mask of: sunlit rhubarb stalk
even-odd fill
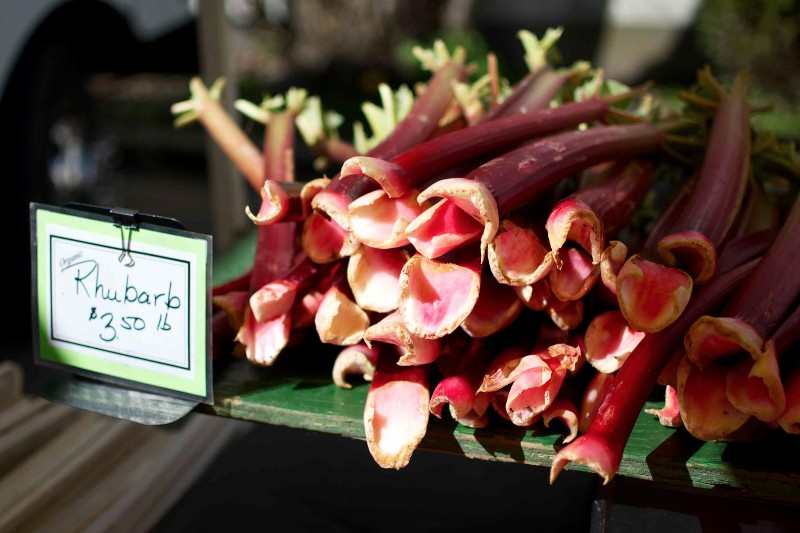
[[[332,371],[332,378],[335,385],[341,388],[350,389],[353,385],[346,379],[350,376],[358,376],[367,381],[372,381],[374,374],[379,353],[377,349],[360,344],[349,346],[340,351],[335,359]]]
[[[283,314],[262,322],[257,321],[249,307],[245,311],[243,324],[236,336],[238,342],[245,346],[245,355],[250,362],[260,366],[271,366],[277,357],[289,342],[291,326],[289,314]]]
[[[439,260],[429,259],[419,254],[414,255],[402,269],[399,282],[400,293],[399,300],[399,308],[403,322],[410,332],[420,337],[430,339],[443,337],[458,328],[472,311],[479,296],[481,275],[479,256],[469,252],[454,251],[451,255],[443,257]]]
[[[645,409],[645,413],[656,416],[662,426],[674,428],[683,426],[677,390],[672,385],[666,385],[664,390],[665,394],[665,401],[663,407],[656,409]]]
[[[436,197],[443,198],[459,209],[439,208],[436,216],[428,216],[424,213],[408,226],[407,234],[417,250],[431,257],[435,257],[479,236],[482,255],[498,231],[500,218],[533,201],[563,179],[603,161],[630,158],[657,151],[661,146],[665,136],[663,128],[645,122],[632,125],[597,126],[553,135],[513,150],[482,165],[463,178],[446,179],[433,184],[419,195],[418,200],[423,201]],[[450,234],[446,246],[428,246],[441,233]],[[454,223],[459,225],[461,237],[450,228]]]
[[[594,316],[588,326],[585,334],[586,352],[587,360],[600,372],[616,372],[631,352],[646,334],[632,328],[618,309],[613,309]],[[774,239],[776,231],[771,229],[756,232],[752,234],[735,238],[726,243],[726,252],[720,259],[717,271],[721,274],[727,272],[739,264],[762,256]],[[676,386],[674,380],[670,384]]]
[[[257,320],[264,321],[277,315],[287,313],[294,304],[297,293],[309,285],[317,276],[321,267],[306,258],[295,266],[292,270],[283,277],[265,284],[250,296],[249,303]],[[337,263],[332,266],[339,267]]]
[[[587,361],[599,372],[610,374],[616,372],[621,367],[632,352],[645,336],[645,333],[636,331],[631,328],[618,309],[612,309],[599,314],[593,317],[586,330],[584,338]]]
[[[617,373],[612,384],[591,422],[586,433],[559,451],[553,459],[550,478],[552,483],[567,464],[574,462],[587,466],[600,475],[607,484],[618,471],[622,458],[623,451],[638,416],[657,380],[661,371],[681,345],[685,332],[694,320],[718,306],[731,291],[754,270],[756,259],[725,274],[717,276],[710,282],[698,290],[681,316],[668,327],[656,333],[647,335],[637,346]]]
[[[264,163],[262,153],[253,143],[224,109],[219,102],[224,85],[224,80],[220,78],[214,82],[210,89],[206,87],[200,78],[195,77],[190,80],[190,88],[191,96],[190,100],[174,104],[171,109],[172,113],[176,115],[175,126],[180,127],[199,120],[206,130],[243,175],[255,191],[260,191],[264,182]]]
[[[539,359],[542,363],[519,374],[514,380],[511,385],[506,403],[506,410],[512,423],[519,426],[530,426],[552,404],[560,390],[567,376],[567,370],[555,359]]]
[[[363,246],[349,258],[347,268],[347,279],[357,304],[365,310],[383,313],[387,313],[396,310],[399,304],[399,281],[401,270],[409,258],[408,252],[404,249],[382,250]]]
[[[519,224],[509,218],[504,218],[501,222],[495,237],[487,248],[487,252],[490,269],[496,280],[501,283],[517,287],[531,286],[541,282],[545,283],[550,293],[547,275],[554,266],[554,258],[542,241],[534,228]]]
[[[531,354],[529,349],[523,345],[513,345],[502,350],[490,363],[486,371],[478,390],[482,392],[493,392],[501,389],[512,383],[516,376],[528,369],[540,365],[541,359],[538,355]]]
[[[611,373],[596,372],[591,379],[584,390],[581,400],[579,424],[579,433],[586,433],[603,400],[609,391],[614,379],[615,374]]]
[[[466,160],[512,147],[524,142],[588,122],[599,120],[610,113],[611,107],[621,97],[589,99],[581,102],[571,102],[552,108],[541,109],[494,120],[458,130],[417,145],[388,160],[370,156],[357,156],[346,161],[342,166],[341,175],[362,174],[376,181],[389,197],[394,198],[402,196],[422,182]]]
[[[296,224],[291,222],[283,222],[267,226],[258,226],[255,254],[249,289],[251,293],[257,292],[265,285],[287,274],[296,262]],[[272,364],[279,353],[288,344],[291,327],[291,318],[288,308],[281,314],[255,312],[251,304],[245,312],[243,323],[236,337],[237,341],[244,345],[247,358],[256,364],[268,366]],[[264,148],[265,154],[270,154],[270,158],[263,158],[263,178],[267,180],[282,181],[294,181],[294,171],[292,163],[295,133],[292,121],[298,109],[294,107],[274,113],[265,133]],[[262,303],[260,299],[256,298],[256,304]]]
[[[370,346],[372,342],[379,342],[391,344],[398,347],[400,354],[397,364],[403,366],[427,364],[437,359],[441,352],[440,340],[423,338],[411,333],[405,326],[399,311],[395,311],[369,327],[364,334],[364,339]]]
[[[530,72],[514,85],[510,93],[503,98],[501,102],[493,107],[489,112],[478,117],[477,121],[486,121],[547,107],[572,77],[578,78],[588,75],[589,65],[582,62],[569,69],[554,70],[548,60],[548,55],[563,33],[563,28],[548,28],[541,39],[528,30],[520,30],[517,34],[525,50],[525,61]],[[498,89],[493,89],[493,102],[497,100]],[[497,75],[493,75],[491,81],[496,82]],[[491,61],[490,66],[497,61]]]
[[[567,380],[566,379],[554,401],[542,412],[542,421],[545,427],[550,428],[552,421],[558,421],[566,428],[567,432],[562,441],[565,445],[572,441],[578,436],[580,415],[577,403],[578,390],[573,381]]]
[[[416,100],[408,113],[381,142],[367,153],[371,157],[390,158],[428,138],[436,129],[440,120],[452,103],[452,83],[462,78],[465,74],[463,49],[457,49],[452,58],[447,54],[443,44],[439,42],[436,49],[439,56],[438,65],[435,59],[428,59],[428,67],[435,71],[428,83],[425,92]],[[341,173],[334,177],[325,189],[315,196],[312,205],[315,211],[309,216],[323,219],[307,226],[303,233],[323,231],[322,225],[336,225],[339,231],[349,232],[348,207],[353,200],[377,188],[373,181],[359,173],[349,175]],[[315,255],[313,246],[325,246],[324,240],[306,237],[304,247],[311,257]],[[333,246],[327,246],[330,250],[321,256],[336,255],[337,251]],[[327,233],[335,232],[337,228],[324,228]],[[338,256],[348,255],[345,249]]]
[[[286,184],[295,182],[294,153],[296,137],[295,130],[295,119],[305,106],[306,94],[304,90],[294,88],[287,92],[286,98],[265,99],[262,120],[266,127],[263,149],[264,161],[264,182],[259,191],[262,198],[262,204],[255,215],[247,206],[245,210],[248,217],[257,225],[265,225],[278,222],[282,219],[281,214],[288,210],[289,195],[284,192],[289,186]],[[297,196],[302,187],[296,186],[293,196]],[[280,111],[276,106],[283,105],[285,100],[286,108]]]
[[[384,468],[400,469],[407,465],[426,432],[429,416],[430,391],[429,386],[429,366],[397,366],[395,357],[390,353],[381,352],[378,356],[376,367],[366,400],[364,415],[365,434],[370,453],[378,465]]]
[[[429,408],[431,413],[438,418],[442,418],[442,412],[445,405],[449,406],[450,415],[461,424],[469,427],[478,428],[485,427],[489,424],[488,411],[490,404],[490,394],[478,390],[487,365],[492,354],[491,347],[485,341],[475,340],[470,345],[466,353],[461,354],[457,367],[453,373],[444,377],[437,385],[432,393]]]
[[[678,317],[688,302],[693,285],[707,282],[717,270],[717,250],[736,219],[741,206],[749,174],[751,133],[749,122],[749,108],[745,98],[746,75],[738,74],[731,94],[726,93],[707,69],[698,73],[700,82],[711,89],[719,99],[714,112],[708,143],[700,171],[691,193],[667,232],[657,242],[658,254],[666,266],[652,262],[653,257],[632,256],[622,268],[617,277],[617,292],[620,308],[632,327],[641,331],[654,332],[664,328]],[[668,267],[681,267],[677,271]]]
[[[796,304],[800,289],[800,272],[795,268],[789,268],[800,244],[800,198],[797,198],[777,237],[751,276],[737,289],[718,317],[704,316],[695,322],[687,333],[685,346],[690,360],[701,368],[720,358],[734,356],[743,352],[751,356],[735,363],[727,375],[726,396],[736,408],[765,422],[772,422],[785,410],[785,398],[775,350],[765,350],[765,342],[777,329]]]
[[[352,293],[342,273],[325,293],[321,301],[315,317],[315,327],[320,340],[324,343],[345,346],[353,345],[359,343],[363,338],[364,333],[369,326],[369,318],[366,312],[353,301]]]
[[[635,210],[652,183],[654,169],[652,163],[644,160],[635,160],[630,162],[620,162],[608,169],[604,183],[574,193],[556,204],[547,219],[546,226],[551,253],[558,256],[563,266],[550,272],[552,290],[562,300],[580,298],[590,290],[600,275],[600,265],[606,246],[606,237],[613,236],[629,222]],[[567,248],[565,254],[558,253],[568,241],[578,245],[589,255],[587,259],[577,248]]]

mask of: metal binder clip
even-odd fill
[[[122,208],[111,208],[110,213],[114,221],[114,225],[120,227],[121,241],[121,253],[117,260],[127,267],[132,267],[136,264],[131,254],[131,238],[133,230],[138,230],[138,223],[137,219],[138,211]],[[126,240],[124,230],[126,227],[128,230],[127,243]]]

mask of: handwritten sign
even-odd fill
[[[209,396],[208,373],[210,367],[207,338],[209,257],[209,237],[173,229],[167,230],[144,224],[132,231],[107,220],[61,209],[55,210],[34,204],[36,282],[39,356],[42,362],[63,365],[104,377],[132,382],[187,395],[205,398]]]

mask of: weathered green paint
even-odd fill
[[[273,367],[259,368],[243,360],[232,359],[215,365],[214,405],[199,408],[218,415],[269,424],[300,428],[364,440],[363,410],[368,384],[359,382],[350,390],[340,389],[333,384],[330,373],[337,348],[309,342],[281,354]],[[800,501],[800,438],[775,432],[765,440],[746,444],[706,443],[694,439],[683,429],[676,430],[662,427],[655,417],[642,413],[630,437],[618,475],[648,480],[675,486],[705,488],[784,500]],[[548,468],[563,439],[557,431],[518,428],[496,418],[488,429],[472,429],[432,417],[421,448],[486,460],[512,462]],[[246,269],[247,261],[228,256],[221,261],[235,260]],[[241,255],[249,252],[245,246],[233,250]],[[570,469],[588,470],[580,465],[568,465]],[[230,278],[242,271],[228,270]]]

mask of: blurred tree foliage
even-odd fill
[[[700,46],[717,66],[725,70],[748,69],[752,74],[752,79],[755,84],[788,101],[796,101],[800,90],[800,30],[800,0],[705,0],[699,11],[696,25]]]

